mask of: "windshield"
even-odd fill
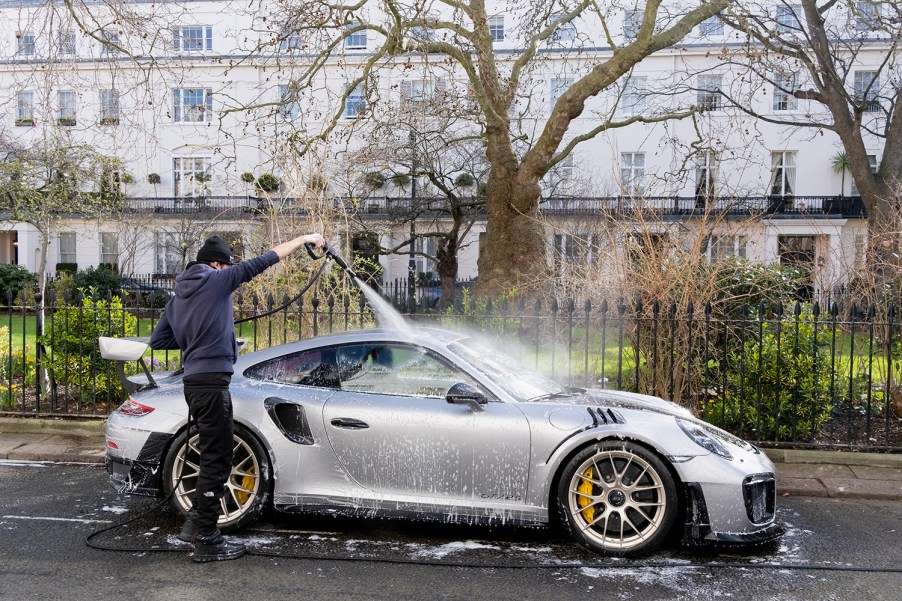
[[[500,352],[496,349],[474,338],[465,338],[449,344],[449,349],[462,357],[499,387],[519,401],[535,400],[566,393],[566,388],[526,367],[516,360]]]

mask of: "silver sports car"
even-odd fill
[[[278,511],[402,517],[448,521],[544,524],[559,518],[578,542],[599,553],[629,557],[654,550],[672,532],[687,542],[761,543],[781,536],[783,529],[775,520],[775,468],[769,459],[753,445],[693,417],[687,410],[659,398],[629,393],[564,387],[533,372],[472,336],[440,330],[421,330],[416,336],[385,330],[364,330],[320,337],[240,356],[231,385],[235,424],[234,465],[222,503],[221,529],[230,530],[251,524],[270,504]],[[197,437],[190,431],[180,376],[174,373],[134,393],[108,420],[106,465],[115,488],[130,493],[171,496],[176,509],[187,510],[198,472]],[[112,359],[137,359],[146,347],[133,341],[106,341],[108,348],[129,344],[134,353],[105,352]]]

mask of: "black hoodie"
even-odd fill
[[[235,337],[232,293],[243,283],[248,281],[279,261],[278,255],[271,250],[257,257],[218,271],[206,263],[193,263],[183,272],[176,277],[175,295],[166,305],[164,314],[152,333],[151,347],[158,350],[181,349],[184,374],[220,372],[231,373],[238,353]]]

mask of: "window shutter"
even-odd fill
[[[208,52],[212,50],[212,27],[206,27],[205,32],[205,48]]]
[[[435,81],[435,98],[440,101],[444,101],[447,94],[447,80],[438,77]]]
[[[176,51],[181,51],[181,42],[180,29],[176,28],[173,32],[173,46]]]
[[[174,104],[173,111],[173,119],[176,123],[181,121],[181,89],[173,89],[173,100]]]
[[[210,122],[212,121],[213,111],[213,104],[212,89],[208,87],[205,91],[205,121]]]

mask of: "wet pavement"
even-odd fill
[[[778,476],[778,494],[785,496],[820,497],[902,501],[902,454],[859,453],[855,452],[764,449],[776,464]],[[88,463],[103,463],[105,442],[103,433],[104,421],[79,419],[43,419],[8,417],[0,417],[0,460]]]

